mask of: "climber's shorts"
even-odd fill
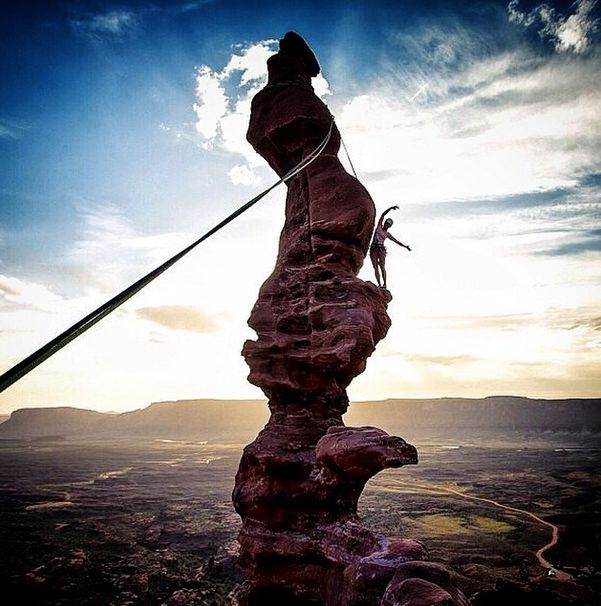
[[[380,264],[384,263],[387,252],[385,246],[381,245],[370,245],[370,257],[373,264],[380,263]]]

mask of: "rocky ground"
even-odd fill
[[[102,443],[44,442],[4,442],[0,444],[0,562],[3,572],[1,587],[4,604],[51,605],[216,605],[232,603],[241,577],[235,565],[236,538],[240,525],[229,499],[242,444],[209,444],[191,441],[139,441]],[[419,466],[387,471],[370,482],[360,502],[360,514],[373,530],[418,538],[426,544],[433,560],[445,563],[464,576],[464,589],[473,596],[474,606],[502,603],[557,604],[598,604],[601,597],[601,556],[597,539],[601,526],[600,483],[597,472],[600,454],[595,448],[563,450],[558,444],[537,444],[527,449],[501,443],[489,448],[474,443],[458,448],[454,442],[424,443],[416,441],[421,458]],[[568,570],[575,580],[566,584],[547,577],[533,555],[549,538],[548,530],[525,517],[449,494],[436,494],[433,486],[449,487],[541,513],[561,527],[560,542],[546,556],[558,568]],[[525,591],[512,584],[517,582],[528,587]]]

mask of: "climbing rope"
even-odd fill
[[[279,185],[288,181],[307,167],[323,152],[329,141],[333,130],[334,120],[332,119],[326,137],[316,148],[276,182],[236,210],[191,244],[99,307],[0,376],[0,393],[6,389],[90,328],[124,303],[204,241],[249,209]]]
[[[347,158],[353,173],[356,179],[357,178],[358,180],[358,177],[351,159],[347,148],[341,134],[340,135],[340,139]]]

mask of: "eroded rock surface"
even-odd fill
[[[373,284],[356,278],[368,248],[374,221],[374,204],[369,194],[359,181],[345,171],[337,156],[340,145],[340,135],[335,125],[328,145],[320,157],[288,183],[285,223],[281,234],[275,270],[263,284],[248,323],[257,332],[257,340],[245,343],[243,353],[251,369],[249,380],[260,387],[270,399],[294,402],[310,393],[337,401],[339,405],[346,405],[345,389],[353,378],[364,370],[366,360],[391,324],[386,312],[387,294]],[[281,177],[316,148],[328,132],[332,119],[329,110],[313,92],[310,79],[320,71],[316,60],[302,39],[289,36],[282,39],[280,52],[268,60],[269,80],[267,86],[254,97],[247,139]]]
[[[378,605],[387,591],[388,603],[402,593],[388,589],[402,563],[427,559],[426,549],[417,541],[379,535],[363,527],[357,516],[357,502],[367,480],[384,468],[417,463],[415,447],[375,427],[346,428],[341,418],[348,406],[346,389],[352,379],[365,369],[366,361],[391,326],[386,310],[391,295],[372,284],[358,279],[374,226],[374,203],[363,185],[345,171],[337,157],[341,139],[335,124],[327,148],[313,163],[287,183],[286,216],[274,270],[262,286],[248,322],[258,339],[244,343],[243,354],[250,368],[249,379],[268,396],[271,418],[254,442],[245,447],[236,478],[233,502],[242,519],[240,562],[247,578],[241,600],[244,605],[272,604],[341,606]],[[315,149],[328,133],[333,117],[313,91],[310,78],[320,73],[316,58],[301,37],[289,32],[280,42],[280,51],[268,60],[269,84],[254,97],[247,139],[279,175],[283,175]]]

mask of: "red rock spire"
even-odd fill
[[[357,503],[366,481],[382,469],[418,462],[415,447],[374,427],[346,428],[341,418],[348,406],[346,389],[352,379],[364,371],[367,359],[391,326],[386,311],[389,294],[356,276],[366,256],[374,223],[374,204],[364,185],[346,172],[337,157],[341,139],[335,126],[326,149],[310,166],[288,182],[285,219],[274,270],[262,286],[248,322],[258,339],[244,343],[243,354],[250,368],[249,380],[262,389],[268,398],[272,417],[253,443],[245,448],[236,478],[232,501],[242,520],[240,563],[247,577],[240,603],[249,606],[270,604],[344,606],[378,604],[401,562],[425,559],[425,547],[413,540],[380,536],[363,527],[357,516]],[[332,118],[326,105],[314,94],[310,81],[320,70],[312,50],[298,34],[288,33],[280,42],[280,52],[268,59],[269,84],[254,97],[247,140],[281,176],[318,146],[328,132]]]

